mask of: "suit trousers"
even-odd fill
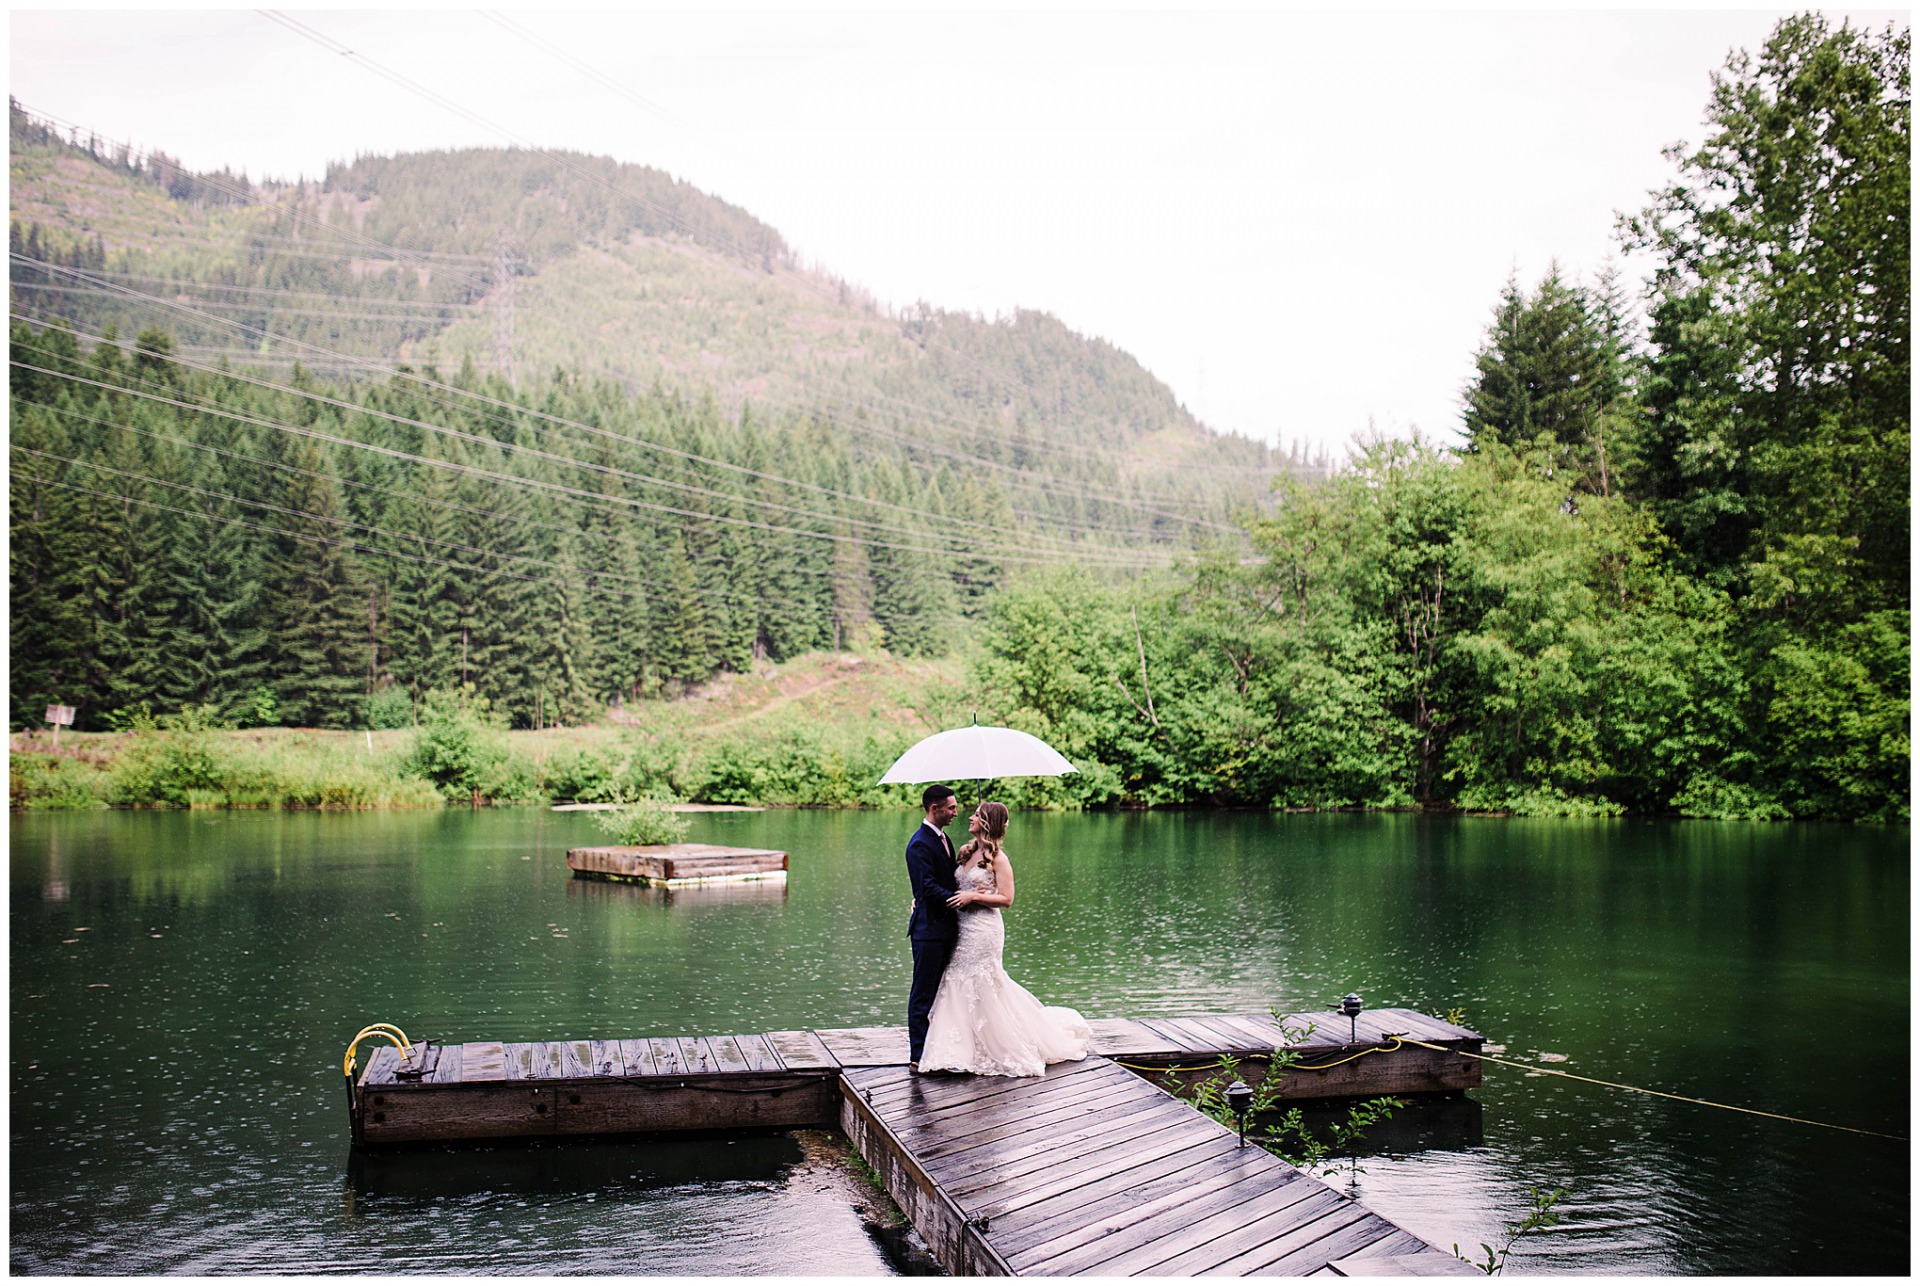
[[[913,961],[913,975],[908,1007],[908,1030],[911,1062],[918,1063],[921,1057],[929,1024],[929,1017],[941,979],[955,947],[956,938],[932,939],[913,938],[911,942]]]

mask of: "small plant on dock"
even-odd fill
[[[1525,1217],[1517,1223],[1507,1226],[1505,1240],[1498,1249],[1487,1243],[1480,1243],[1486,1258],[1482,1261],[1475,1261],[1461,1255],[1458,1243],[1453,1244],[1453,1254],[1489,1275],[1496,1275],[1501,1272],[1515,1243],[1527,1235],[1555,1225],[1560,1221],[1552,1209],[1566,1194],[1566,1190],[1558,1188],[1547,1191],[1530,1185],[1531,1205]]]
[[[616,810],[595,814],[595,821],[599,828],[611,835],[622,845],[643,846],[672,844],[684,839],[690,827],[689,819],[671,810],[675,800],[657,796],[643,796],[625,802]]]
[[[1328,1127],[1328,1139],[1319,1138],[1307,1124],[1300,1107],[1277,1112],[1279,1088],[1287,1071],[1301,1060],[1298,1051],[1286,1047],[1305,1039],[1307,1030],[1284,1028],[1286,1044],[1273,1051],[1265,1074],[1254,1087],[1246,1136],[1297,1168],[1327,1174],[1335,1173],[1327,1158],[1354,1148],[1368,1128],[1389,1118],[1401,1103],[1388,1096],[1350,1105],[1346,1117]],[[1223,1054],[1214,1073],[1188,1087],[1169,1074],[1164,1083],[1176,1096],[1187,1097],[1202,1111],[1231,1128],[1238,1125],[1225,1096],[1226,1087],[1240,1077],[1241,1060]]]

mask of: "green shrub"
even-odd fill
[[[408,762],[409,770],[432,784],[446,799],[457,800],[498,798],[496,792],[508,775],[508,754],[501,728],[488,716],[486,699],[473,693],[470,685],[461,692],[436,689],[426,693]]]
[[[412,697],[405,688],[392,683],[366,699],[366,727],[375,730],[402,729],[414,726]]]
[[[619,809],[595,814],[595,823],[603,831],[611,835],[622,845],[662,845],[675,843],[683,839],[690,829],[690,822],[684,815],[671,811],[671,800],[656,798],[639,798]]]
[[[85,761],[67,756],[20,751],[9,756],[9,785],[10,805],[15,808],[66,809],[105,808],[112,792],[112,780],[107,773]]]
[[[547,759],[541,770],[540,788],[545,798],[557,801],[588,802],[611,802],[621,797],[621,774],[612,760],[583,748],[570,753],[555,754]],[[641,790],[629,792],[633,794],[648,793]]]
[[[136,721],[131,743],[113,769],[111,799],[114,803],[188,806],[190,792],[219,792],[228,772],[216,735],[221,725],[212,706],[197,706],[152,720],[143,716]]]

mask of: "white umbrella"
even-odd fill
[[[880,780],[880,784],[937,782],[951,780],[1065,775],[1078,770],[1066,759],[1037,737],[1011,728],[975,725],[938,733],[921,740],[899,757]]]

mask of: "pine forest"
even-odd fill
[[[920,304],[894,309],[794,253],[753,215],[654,170],[595,157],[514,149],[359,158],[307,183],[200,172],[11,104],[10,728],[41,729],[46,706],[74,706],[76,732],[140,731],[176,750],[223,728],[420,729],[410,762],[448,798],[593,798],[644,785],[699,799],[842,804],[890,799],[852,781],[926,729],[874,715],[834,788],[777,766],[824,754],[817,727],[690,757],[624,745],[596,778],[423,769],[429,730],[468,721],[486,735],[639,720],[716,680],[825,653],[939,662],[910,704],[1032,730],[1076,761],[1080,774],[1008,785],[1011,803],[1060,806],[1439,807],[1524,813],[1904,820],[1909,816],[1910,500],[1910,101],[1907,35],[1786,18],[1763,49],[1735,55],[1715,78],[1702,140],[1669,151],[1669,182],[1619,222],[1620,245],[1658,264],[1650,281],[1551,270],[1498,293],[1460,405],[1459,444],[1380,438],[1339,462],[1208,430],[1126,352],[1034,311],[990,319]],[[14,803],[70,767],[14,743]],[[90,802],[184,802],[120,784]]]

